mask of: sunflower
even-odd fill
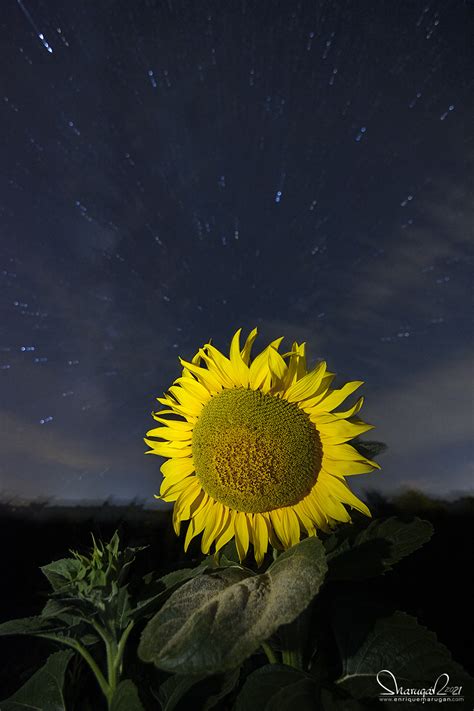
[[[317,530],[330,531],[337,523],[351,521],[346,505],[370,516],[370,510],[350,490],[345,481],[345,476],[370,472],[379,465],[363,456],[347,442],[374,427],[355,417],[363,405],[363,396],[348,410],[335,411],[342,402],[362,385],[361,381],[350,382],[339,389],[330,389],[335,374],[328,371],[324,361],[308,372],[304,344],[294,343],[290,352],[279,354],[282,337],[273,341],[251,361],[251,350],[258,331],[254,328],[240,349],[240,329],[233,335],[228,358],[210,343],[205,344],[189,362],[180,359],[183,371],[159,402],[167,408],[152,414],[161,425],[148,432],[145,441],[151,448],[147,453],[167,458],[161,467],[163,480],[158,498],[174,503],[173,526],[178,536],[182,521],[189,521],[185,541],[185,551],[194,537],[202,533],[201,547],[203,552],[218,551],[234,537],[241,562],[252,543],[257,564],[261,564],[269,545],[277,549],[288,549],[305,536],[315,536]]]

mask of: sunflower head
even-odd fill
[[[282,355],[278,352],[282,338],[273,341],[251,361],[251,351],[258,329],[252,330],[241,349],[239,329],[233,337],[228,358],[209,343],[204,345],[189,363],[181,359],[182,373],[159,401],[166,408],[152,415],[160,425],[147,433],[148,452],[168,459],[160,466],[163,477],[159,498],[174,503],[173,520],[175,531],[179,535],[181,522],[188,521],[185,550],[194,536],[202,534],[202,552],[218,551],[233,538],[242,561],[252,543],[257,564],[261,564],[269,545],[285,549],[297,543],[301,537],[315,535],[318,529],[329,531],[336,523],[351,521],[347,505],[371,516],[367,506],[352,493],[345,482],[345,476],[369,472],[380,466],[363,456],[347,442],[373,428],[356,417],[363,403],[362,396],[349,410],[337,411],[342,402],[362,384],[361,380],[350,382],[339,389],[331,389],[334,374],[327,371],[326,362],[321,362],[312,370],[306,369],[305,344],[293,343],[291,351]]]

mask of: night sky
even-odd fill
[[[323,357],[339,379],[364,379],[364,418],[377,426],[370,438],[387,442],[382,471],[350,481],[358,492],[372,487],[386,493],[416,486],[433,496],[472,492],[472,241],[474,218],[474,4],[452,0],[302,1],[78,0],[3,0],[1,21],[0,154],[0,494],[3,499],[152,501],[160,482],[158,457],[145,457],[144,433],[154,425],[150,413],[179,371],[178,355],[188,359],[208,339],[224,350],[236,328],[260,328],[255,353],[277,336],[307,342],[311,364]]]

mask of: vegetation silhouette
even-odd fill
[[[137,559],[138,572],[144,574],[152,570],[168,571],[202,557],[196,542],[185,555],[182,542],[173,532],[170,511],[146,509],[141,501],[119,506],[110,501],[94,505],[85,503],[74,506],[58,505],[45,499],[26,503],[11,501],[0,502],[0,531],[2,538],[4,583],[1,587],[0,621],[33,615],[44,605],[48,584],[39,567],[67,555],[71,549],[85,551],[91,546],[91,533],[97,539],[108,540],[117,529],[122,540],[129,546],[147,546]],[[367,592],[382,605],[403,610],[416,616],[421,624],[435,631],[439,640],[447,646],[455,659],[472,672],[471,638],[466,616],[471,607],[470,568],[469,562],[473,556],[472,530],[474,496],[463,496],[451,501],[436,499],[418,490],[407,490],[389,499],[374,491],[366,492],[365,498],[375,519],[396,516],[408,521],[416,516],[430,521],[434,527],[434,534],[431,540],[412,555],[399,562],[394,570],[374,579],[343,583],[344,594],[360,598]],[[19,638],[0,639],[0,699],[19,687],[46,658],[51,651],[51,645],[42,640]],[[334,582],[334,590],[327,594],[339,594],[338,584]],[[92,688],[95,680],[89,679]]]

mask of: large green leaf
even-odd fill
[[[250,674],[240,692],[236,702],[236,711],[253,711],[257,709],[261,711],[314,711],[318,708],[317,701],[318,690],[315,681],[305,673],[292,667],[278,664],[272,664],[263,667]]]
[[[262,574],[249,576],[249,572],[237,566],[226,568],[217,572],[201,576],[186,583],[172,595],[143,631],[138,652],[143,661],[152,662],[161,669],[187,674],[216,673],[236,668],[282,625],[292,622],[306,607],[319,590],[327,569],[323,545],[317,538],[308,538],[284,553]]]
[[[115,691],[110,709],[110,711],[144,711],[144,708],[140,700],[136,686],[131,680],[127,679],[120,682]]]
[[[416,518],[412,521],[406,522],[394,517],[383,520],[375,520],[360,532],[350,526],[342,527],[328,538],[325,542],[325,546],[328,564],[328,578],[335,580],[359,580],[371,577],[385,572],[401,559],[410,554],[426,543],[431,538],[433,531],[433,526],[427,521]]]
[[[452,660],[451,654],[446,647],[437,641],[436,635],[418,623],[417,619],[400,611],[378,618],[376,606],[365,603],[356,604],[353,598],[341,598],[335,607],[333,624],[342,664],[342,676],[337,680],[338,685],[357,699],[378,696],[383,690],[376,678],[380,670],[387,670],[393,674],[399,683],[415,688],[432,686],[440,674],[449,674],[451,685],[471,686],[472,682],[462,667]]]
[[[69,651],[60,651],[51,655],[44,666],[40,669],[10,698],[0,703],[0,711],[66,711],[63,693],[64,678],[67,666],[74,653]]]

